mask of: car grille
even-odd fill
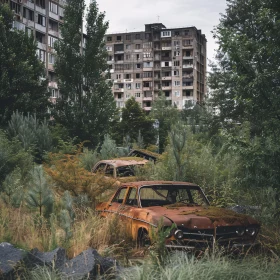
[[[190,229],[183,228],[177,227],[182,230],[184,234],[184,238],[185,242],[186,240],[198,242],[212,242],[214,241],[223,244],[221,243],[235,242],[233,243],[240,242],[247,240],[250,240],[255,239],[245,234],[242,236],[240,236],[236,233],[246,229],[243,227],[238,226],[240,227],[232,226],[233,227],[226,226],[228,227],[218,227],[215,229],[205,229],[201,230],[195,229],[190,230]]]

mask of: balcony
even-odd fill
[[[161,57],[157,55],[155,55],[154,60],[156,61],[160,61],[161,59]]]
[[[193,58],[193,56],[183,56],[183,59],[186,60],[192,60]]]
[[[114,88],[114,92],[124,92],[124,88]]]
[[[182,45],[182,49],[193,49],[194,47],[194,45],[192,44],[188,45]]]
[[[39,42],[37,42],[37,47],[42,50],[46,50],[46,44]]]
[[[170,46],[166,47],[162,47],[162,50],[172,50],[172,47]]]
[[[193,85],[191,86],[184,86],[183,84],[182,89],[185,90],[193,90]]]
[[[48,83],[48,86],[51,88],[59,89],[58,88],[57,82],[52,81]]]
[[[143,77],[143,81],[153,81],[153,78],[151,77]]]
[[[145,107],[144,105],[144,110],[147,111],[151,111],[152,107]]]
[[[151,96],[146,96],[148,97],[143,97],[143,101],[152,101],[153,99],[153,97]]]
[[[143,91],[151,91],[152,89],[152,87],[143,87]]]
[[[59,21],[59,19],[60,19],[58,14],[52,13],[54,12],[49,11],[49,18],[54,19],[57,21]]]
[[[172,88],[171,84],[170,86],[162,86],[162,90],[171,90]]]
[[[193,78],[193,73],[189,73],[191,74],[183,74],[182,76],[183,80],[185,78]]]
[[[118,54],[123,54],[124,52],[124,50],[118,50],[120,51],[116,51],[113,53]]]
[[[171,80],[173,78],[170,76],[166,76],[161,78],[163,79],[161,80]]]
[[[117,60],[119,61],[115,61],[115,63],[120,64],[124,63],[124,60]]]
[[[189,65],[183,65],[184,70],[185,69],[189,69],[193,68],[193,65],[191,64],[187,64]]]
[[[153,57],[143,57],[143,61],[153,61]]]
[[[55,37],[59,37],[59,32],[55,30],[49,29],[49,34]],[[37,30],[37,26],[36,24],[36,28]]]

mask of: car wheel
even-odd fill
[[[139,229],[138,233],[137,242],[137,246],[138,248],[142,248],[146,246],[149,246],[150,244],[150,240],[149,235],[146,229],[142,228],[140,229]]]

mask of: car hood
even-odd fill
[[[185,206],[177,207],[176,204],[168,206],[163,207],[159,206],[148,207],[144,210],[148,211],[151,222],[156,225],[162,221],[164,225],[170,225],[174,223],[178,226],[183,226],[189,228],[202,229],[213,228],[219,226],[240,226],[259,225],[259,223],[254,219],[247,215],[237,213],[231,210],[222,208],[210,207],[192,206],[194,207]]]

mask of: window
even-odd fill
[[[136,83],[135,86],[136,89],[140,89],[141,87],[141,83]]]
[[[52,47],[53,48],[55,43],[57,40],[57,38],[50,36],[48,38],[48,46]]]
[[[194,40],[183,40],[183,44],[184,46],[188,46],[192,45],[193,41]]]
[[[106,50],[108,51],[112,51],[112,46],[106,46]]]
[[[46,52],[44,50],[38,49],[37,50],[37,55],[40,61],[45,62],[46,58]]]
[[[141,97],[141,93],[140,92],[136,92],[138,93],[135,93],[135,98],[140,98]]]
[[[125,79],[131,79],[131,74],[125,74]]]
[[[118,93],[118,99],[122,99],[122,93]]]
[[[126,50],[130,50],[131,49],[131,45],[129,44],[126,45]]]
[[[16,3],[12,1],[10,1],[10,6],[11,10],[15,11],[16,14],[19,14],[20,12],[20,8],[19,4]],[[24,9],[26,9],[25,7]]]
[[[173,41],[174,46],[180,46],[180,41]]]
[[[143,47],[144,49],[148,49],[152,48],[152,42],[145,42],[147,43],[143,43]]]
[[[115,196],[112,201],[113,202],[119,203],[123,203],[123,200],[125,196],[127,189],[128,188],[123,188],[119,190],[119,191]]]
[[[141,64],[139,62],[137,65],[136,63],[136,68],[139,69],[141,68]]]
[[[179,70],[174,70],[173,72],[173,76],[179,76]]]
[[[131,64],[124,64],[124,70],[130,70],[131,68]]]
[[[51,30],[58,31],[58,23],[56,21],[50,20],[49,21],[49,29]],[[39,17],[38,19],[38,24],[39,22]]]
[[[23,17],[31,21],[34,21],[34,12],[24,7],[23,10]]]
[[[131,83],[127,83],[126,85],[125,83],[125,87],[127,90],[131,90],[132,88],[132,84]]]
[[[116,71],[120,71],[123,70],[124,66],[123,64],[115,64],[114,66]]]
[[[136,59],[139,60],[140,58],[140,54],[136,54]]]
[[[141,45],[140,44],[136,44],[135,47],[135,49],[140,49],[141,47]]]
[[[52,98],[58,98],[58,89],[51,89],[51,94]]]
[[[58,5],[52,2],[49,2],[49,8],[50,12],[52,12],[56,14],[58,14]]]
[[[140,79],[141,77],[141,73],[136,73],[136,79]]]
[[[50,53],[49,54],[49,64],[54,64],[55,62],[55,55]]]
[[[171,37],[171,31],[162,31],[161,33],[161,37]]]
[[[40,14],[38,14],[38,21],[37,22],[39,25],[46,26],[46,18]],[[53,26],[50,24],[50,29],[53,29],[51,27]],[[51,21],[50,22],[51,24]]]
[[[174,34],[176,36],[180,36],[180,31],[175,31]]]
[[[127,92],[125,96],[127,100],[128,99],[130,98],[130,94],[128,93]]]
[[[144,62],[143,65],[144,68],[152,68],[153,66],[153,62]]]
[[[112,37],[110,36],[108,36],[107,39],[107,41],[112,41]]]
[[[129,34],[126,35],[126,40],[131,40],[131,35]]]
[[[174,66],[180,66],[180,61],[174,61]]]
[[[133,206],[137,206],[138,205],[137,198],[137,189],[135,188],[131,188],[129,194],[125,203],[125,204]]]
[[[130,60],[131,56],[129,53],[127,56],[126,54],[126,60]]]
[[[135,39],[140,39],[140,34],[136,34],[135,37]]]
[[[180,81],[174,81],[174,86],[180,86]]]
[[[167,67],[169,66],[169,62],[164,62],[164,66]]]
[[[116,74],[116,79],[119,80],[121,79],[121,74]]]
[[[151,53],[143,53],[143,58],[150,58],[152,56]]]
[[[117,41],[121,41],[122,40],[122,36],[117,36]]]
[[[153,73],[151,72],[143,72],[143,78],[152,78],[153,77]]]
[[[174,51],[174,56],[180,56],[180,51]]]
[[[180,91],[174,91],[174,96],[176,97],[180,97]]]
[[[187,36],[188,36],[190,32],[188,31],[190,30],[184,30],[184,35]]]

